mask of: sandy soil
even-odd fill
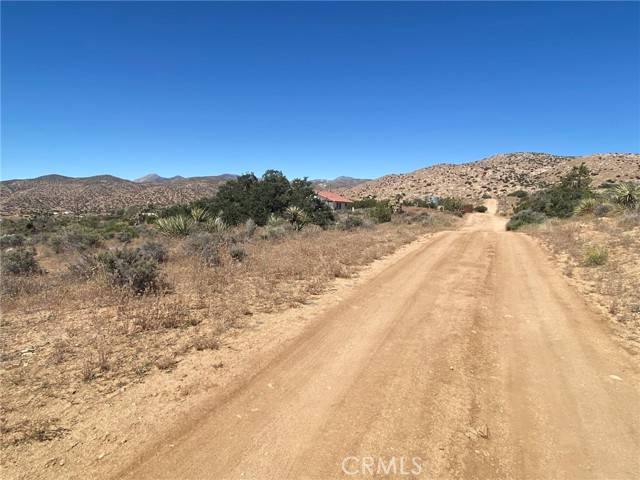
[[[315,478],[320,479],[377,475],[362,467],[362,458],[419,458],[423,478],[512,478],[631,479],[640,477],[640,369],[637,361],[613,341],[604,321],[565,281],[530,236],[504,231],[504,220],[492,214],[471,214],[462,230],[439,233],[410,247],[337,292],[333,300],[301,313],[301,335],[290,332],[278,350],[268,349],[250,360],[254,368],[237,377],[224,391],[203,398],[178,421],[170,417],[171,411],[157,411],[159,418],[166,414],[167,430],[140,432],[138,440],[149,443],[131,464],[123,464],[126,454],[115,452],[102,472],[129,479]]]

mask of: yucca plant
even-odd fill
[[[198,207],[192,207],[190,211],[191,218],[192,218],[195,222],[200,223],[206,222],[209,218],[210,216],[208,211],[206,208]]]
[[[274,227],[281,226],[282,226],[284,222],[282,218],[273,213],[271,213],[267,219],[266,226]]]
[[[601,203],[595,198],[585,198],[580,201],[574,210],[574,215],[584,215],[593,213],[595,208]]]
[[[299,207],[295,206],[289,206],[285,211],[285,216],[294,227],[297,230],[301,230],[308,221],[308,216],[304,210]]]
[[[218,216],[213,219],[207,220],[207,230],[210,232],[222,233],[228,230],[228,226],[220,216]]]
[[[170,236],[185,236],[190,233],[193,223],[192,219],[183,215],[177,215],[172,217],[160,218],[156,221],[156,225],[159,231],[164,234]]]
[[[638,207],[640,204],[640,184],[632,182],[624,182],[615,186],[612,190],[613,200],[622,206],[630,209]]]

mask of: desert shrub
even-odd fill
[[[481,198],[484,199],[489,199],[493,197],[490,194],[486,193],[484,193]]]
[[[159,231],[164,234],[170,236],[188,236],[192,228],[193,223],[192,219],[183,215],[177,215],[169,217],[157,219],[156,224]]]
[[[0,236],[0,248],[4,248],[19,247],[24,245],[25,241],[24,235],[16,234],[5,234]]]
[[[349,215],[340,223],[340,227],[345,230],[349,230],[360,227],[364,226],[364,220],[361,216]]]
[[[598,266],[602,265],[606,263],[608,258],[608,252],[605,247],[595,246],[589,246],[584,250],[583,261],[584,266]]]
[[[114,286],[128,288],[139,294],[157,289],[160,285],[159,278],[158,263],[139,249],[122,249],[102,253],[97,256],[97,260],[102,267],[110,284]]]
[[[543,213],[527,209],[518,212],[514,214],[506,225],[506,229],[511,231],[516,230],[524,225],[529,224],[538,224],[543,222],[546,218]]]
[[[585,164],[571,168],[573,169],[560,179],[559,183],[548,188],[539,191],[527,197],[523,198],[516,208],[516,212],[526,210],[530,210],[542,213],[550,217],[568,217],[572,215],[580,201],[584,199],[593,197],[593,193],[590,187],[591,179],[591,173]]]
[[[242,245],[238,244],[232,244],[229,249],[229,253],[231,257],[232,258],[237,261],[241,261],[245,259],[247,255],[246,251]]]
[[[265,226],[260,236],[264,239],[279,239],[283,237],[288,233],[292,226],[282,218],[275,215],[276,214],[271,214],[268,219]]]
[[[244,237],[248,239],[254,236],[257,226],[257,224],[250,218],[245,221],[244,226]]]
[[[61,235],[54,235],[49,238],[47,242],[54,252],[57,254],[61,253],[65,248],[65,243]]]
[[[156,242],[148,241],[139,246],[138,248],[141,252],[150,257],[154,259],[157,263],[162,263],[166,261],[168,257],[168,252],[166,248],[163,244]]]
[[[367,198],[356,200],[351,204],[353,208],[358,209],[364,209],[373,208],[377,206],[380,202],[374,198],[370,197],[367,197]]]
[[[630,209],[637,208],[640,204],[640,184],[632,182],[624,182],[617,185],[610,191],[614,202],[625,208]]]
[[[100,265],[97,259],[96,255],[84,254],[68,266],[69,271],[72,276],[82,280],[86,280],[94,276],[99,271]]]
[[[88,228],[77,225],[73,225],[65,229],[63,233],[57,248],[62,250],[69,249],[82,251],[98,247],[100,244],[100,239],[98,233]],[[57,254],[59,251],[54,246]]]
[[[487,212],[487,207],[483,205],[478,205],[480,206],[476,206],[474,209],[475,212],[483,213]]]
[[[368,213],[371,219],[377,223],[383,223],[390,222],[392,217],[392,209],[391,205],[387,202],[378,202],[374,207],[368,210]]]
[[[184,249],[186,253],[197,257],[207,266],[214,266],[219,265],[221,260],[220,251],[224,243],[224,238],[219,234],[205,232],[201,232],[186,238],[184,245]]]
[[[577,205],[574,210],[574,215],[581,215],[592,214],[595,208],[599,205],[599,201],[595,198],[591,197],[589,198],[585,198],[581,200]]]
[[[199,351],[208,350],[217,350],[221,347],[218,339],[216,335],[212,334],[202,334],[194,338],[193,343],[194,348]]]
[[[261,234],[261,238],[270,240],[283,238],[287,233],[287,229],[282,225],[266,225],[263,229]]]
[[[1,256],[1,270],[3,274],[22,275],[33,275],[43,273],[35,257],[35,253],[33,250],[24,248],[17,248],[15,249],[3,252]]]
[[[128,227],[115,234],[115,236],[120,242],[125,243],[130,243],[137,235],[137,234],[133,228],[129,227]]]
[[[597,217],[605,217],[612,213],[613,209],[612,205],[608,203],[599,203],[593,207],[593,214]]]
[[[526,191],[522,190],[516,190],[516,191],[510,193],[508,196],[520,198],[525,198],[529,195],[528,194]]]
[[[136,236],[136,233],[131,226],[120,217],[112,218],[101,218],[91,216],[93,217],[82,218],[80,223],[84,228],[92,230],[99,234],[101,237],[106,239],[113,238],[119,239],[125,243]]]
[[[442,206],[443,210],[458,215],[462,215],[464,206],[464,204],[462,200],[458,198],[454,197],[446,197],[439,202],[439,205]]]

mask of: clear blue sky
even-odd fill
[[[25,178],[51,173],[80,176],[108,173],[131,179],[150,172],[184,176],[280,169],[290,176],[329,177],[340,175],[368,177],[411,170],[439,162],[463,162],[504,151],[542,151],[563,154],[640,150],[640,64],[639,3],[151,3],[2,3],[2,178]]]

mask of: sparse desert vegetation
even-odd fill
[[[220,199],[182,207],[159,218],[104,216],[36,217],[3,221],[2,288],[3,332],[2,444],[4,449],[46,441],[69,433],[81,415],[80,403],[86,406],[99,403],[119,389],[143,380],[151,370],[172,371],[189,353],[220,349],[228,332],[239,332],[252,315],[297,307],[329,288],[334,278],[348,278],[369,263],[426,233],[453,226],[457,218],[445,213],[412,207],[394,216],[386,206],[366,208],[333,217],[333,213],[303,197],[298,206],[284,200],[276,209],[270,202],[274,197],[269,193],[255,198],[249,207],[272,212],[255,221],[241,208],[226,220],[209,206]],[[290,192],[310,194],[309,183],[300,183]],[[132,233],[123,240],[122,232]]]
[[[461,164],[439,164],[409,173],[389,175],[357,185],[347,190],[347,194],[355,198],[364,198],[371,196],[380,199],[392,199],[399,195],[409,201],[429,199],[434,196],[443,197],[457,197],[468,201],[475,202],[487,197],[506,199],[509,194],[521,195],[531,193],[554,184],[572,168],[584,163],[590,171],[594,185],[640,180],[640,156],[636,153],[595,154],[582,157],[574,157],[532,152],[515,152],[495,155],[473,162]]]
[[[566,275],[572,278],[578,288],[594,299],[614,322],[615,329],[636,351],[640,346],[640,305],[637,292],[640,288],[640,184],[633,182],[608,183],[595,188],[591,187],[589,170],[583,166],[578,166],[562,179],[559,184],[531,195],[522,196],[515,213],[507,225],[511,229],[519,229],[539,238],[556,256]]]

